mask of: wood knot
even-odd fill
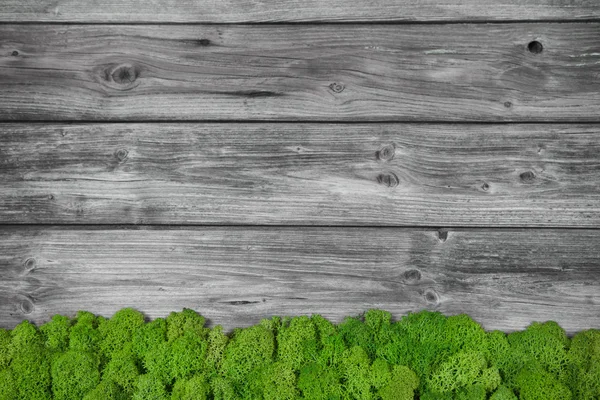
[[[510,108],[512,107],[512,103],[510,101],[506,101],[505,103],[504,101],[504,107],[506,108]]]
[[[140,69],[136,66],[129,64],[119,64],[117,65],[111,65],[104,69],[103,76],[105,84],[114,89],[121,90],[130,90],[138,86],[139,84]]]
[[[16,50],[12,51],[11,55],[14,57],[18,56],[19,54],[20,53]]]
[[[31,314],[34,310],[34,305],[32,301],[27,298],[23,300],[22,300],[19,305],[20,311],[24,314]]]
[[[421,278],[421,274],[419,270],[415,269],[410,269],[412,270],[409,270],[404,273],[404,277],[408,284],[409,283],[414,283],[420,280]]]
[[[128,151],[125,149],[118,149],[114,154],[118,161],[121,162],[125,161],[127,159],[128,155]]]
[[[533,40],[527,46],[529,51],[530,52],[534,54],[538,54],[542,53],[543,49],[543,45],[538,41]]]
[[[438,240],[441,242],[445,242],[448,238],[448,231],[444,230],[439,230],[437,234],[438,234]]]
[[[527,171],[520,174],[520,180],[524,183],[532,183],[535,179],[535,174],[531,171]]]
[[[378,159],[385,162],[389,162],[390,161],[394,158],[395,154],[395,146],[394,144],[390,144],[383,147],[379,150],[377,151],[376,155]]]
[[[391,173],[384,173],[377,176],[377,182],[388,187],[395,187],[399,185],[399,179],[396,174],[389,172]]]
[[[329,88],[335,93],[341,93],[345,88],[345,86],[344,85],[340,83],[335,82],[331,84],[330,83]]]
[[[35,268],[37,264],[37,262],[35,258],[29,258],[25,261],[24,265],[26,273],[27,272],[29,272]]]
[[[490,188],[489,184],[486,182],[484,182],[481,187],[482,190],[484,191],[488,191]]]
[[[210,40],[206,38],[203,38],[198,40],[198,44],[201,46],[208,46],[212,43],[211,42]]]
[[[439,296],[435,290],[431,288],[425,291],[423,296],[424,296],[426,302],[429,304],[437,305],[439,302]]]

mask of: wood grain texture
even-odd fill
[[[11,0],[1,0],[0,21],[28,21],[115,22],[272,22],[291,21],[295,22],[318,21],[431,21],[486,20],[491,21],[568,19],[573,21],[600,18],[600,4],[595,0],[431,0],[366,0],[357,2],[348,0],[261,0],[165,0],[157,1],[135,0]]]
[[[43,25],[0,25],[0,86],[0,120],[113,120],[117,121],[188,120],[445,121],[600,121],[600,23],[562,24],[339,25],[261,25],[232,26],[208,25],[177,26]],[[528,44],[535,40],[542,44],[544,50],[538,54],[530,53]]]
[[[104,229],[45,227],[5,227],[0,230],[0,327],[11,328],[25,318],[42,324],[55,313],[72,315],[81,308],[107,316],[123,307],[136,307],[151,318],[163,317],[172,311],[187,307],[200,311],[214,324],[223,324],[226,329],[257,323],[262,317],[319,313],[338,322],[345,315],[355,315],[374,307],[386,309],[398,316],[421,309],[439,310],[447,314],[468,313],[488,329],[514,330],[523,328],[533,321],[556,320],[569,332],[600,326],[600,230],[495,230],[485,229],[440,231],[386,228],[293,228]]]
[[[48,124],[0,124],[0,219],[6,223],[139,224],[218,224],[442,226],[501,226],[600,227],[600,125],[378,124],[293,124],[286,123],[228,124]]]

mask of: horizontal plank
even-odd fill
[[[210,22],[229,23],[233,22],[330,21],[436,21],[479,20],[497,21],[516,20],[538,20],[559,19],[582,20],[600,17],[600,4],[595,0],[427,0],[371,0],[358,2],[346,0],[265,0],[261,1],[243,0],[164,0],[160,1],[124,0],[117,2],[109,0],[4,0],[0,12],[0,21],[18,22],[23,21],[115,22]]]
[[[600,227],[600,125],[474,124],[309,124],[274,123],[214,124],[189,123],[171,124],[74,124],[9,123],[0,125],[0,220],[5,223],[86,224],[196,224],[429,226]]]
[[[600,230],[502,230],[484,229],[443,231],[387,228],[285,228],[103,229],[51,227],[2,227],[0,231],[0,326],[9,329],[25,318],[41,324],[57,313],[72,315],[82,308],[108,317],[121,307],[135,307],[151,318],[164,317],[171,311],[187,307],[200,311],[214,324],[222,324],[227,329],[256,323],[262,318],[274,315],[298,315],[319,313],[336,321],[347,315],[355,315],[370,308],[386,308],[396,316],[422,309],[438,310],[448,314],[469,313],[487,329],[520,330],[533,321],[556,320],[569,332],[600,326]]]
[[[0,59],[0,120],[102,120],[125,121],[182,120],[440,121],[600,121],[600,58],[599,23],[567,24],[340,25],[247,25],[243,26],[193,25],[178,26],[34,25],[0,25]]]

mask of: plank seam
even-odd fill
[[[284,224],[274,224],[270,225],[266,224],[117,224],[109,223],[105,224],[99,223],[88,224],[58,223],[0,223],[0,229],[9,228],[67,228],[75,230],[91,229],[96,230],[122,229],[155,228],[165,229],[182,228],[257,228],[274,229],[297,228],[305,229],[314,228],[357,229],[399,229],[406,230],[419,229],[428,231],[451,230],[503,230],[507,231],[522,230],[549,230],[598,231],[600,227],[572,226],[503,226],[481,225],[467,226],[469,225],[338,225]]]
[[[600,22],[600,17],[598,18],[576,19],[535,19],[487,20],[488,19],[476,20],[446,20],[442,21],[438,20],[429,21],[397,20],[350,21],[275,21],[253,22],[184,22],[168,21],[162,22],[148,21],[108,22],[56,21],[43,21],[34,20],[12,21],[1,20],[0,25],[88,25],[125,26],[156,25],[191,26],[203,25],[218,26],[271,26],[294,25],[387,25],[451,25],[468,24],[479,25],[524,24],[536,24],[553,23],[551,24],[595,23]]]
[[[60,120],[28,120],[24,119],[10,120],[0,119],[0,125],[20,124],[24,125],[41,124],[81,125],[124,124],[155,124],[159,125],[176,124],[275,124],[336,125],[397,124],[431,125],[482,125],[486,126],[495,125],[600,125],[600,120],[579,120],[523,121],[516,120],[504,121],[480,121],[432,120],[323,120],[312,120],[308,119],[298,120],[259,120],[255,119],[251,120],[245,120],[241,119],[233,120],[225,119],[221,120],[217,119],[155,120]]]

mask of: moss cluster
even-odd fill
[[[526,330],[507,334],[497,331],[487,332],[466,315],[446,317],[439,313],[424,311],[407,315],[395,323],[388,312],[372,309],[359,318],[347,318],[337,326],[318,315],[289,318],[274,317],[249,328],[237,329],[227,336],[220,326],[208,329],[202,316],[188,309],[146,323],[142,314],[132,309],[123,309],[109,319],[80,311],[74,319],[56,315],[39,329],[26,321],[9,331],[0,329],[0,400],[24,399],[95,400],[153,399],[196,400],[264,399],[269,400],[304,399],[327,400],[362,399],[366,400],[461,399],[475,400],[600,399],[600,330],[582,331],[569,340],[562,328],[553,322],[533,323]]]

